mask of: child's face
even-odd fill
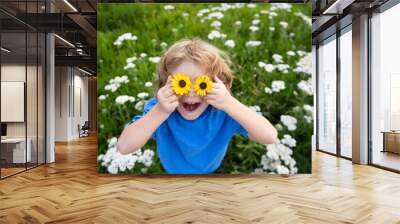
[[[189,61],[185,61],[171,71],[172,74],[181,73],[186,75],[190,77],[192,84],[192,90],[187,94],[179,97],[179,104],[177,108],[178,112],[187,120],[193,120],[200,116],[208,106],[206,102],[203,97],[198,96],[194,91],[194,84],[197,77],[205,74],[205,70],[199,65],[195,63]]]

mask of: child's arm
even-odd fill
[[[169,116],[176,108],[178,105],[178,98],[172,90],[169,84],[170,79],[169,77],[167,83],[164,87],[160,88],[157,94],[157,104],[146,114],[141,118],[134,122],[124,129],[119,138],[117,143],[117,147],[118,151],[122,154],[126,154],[134,152],[140,148],[149,140],[152,135],[156,130]]]
[[[227,113],[234,119],[244,128],[245,128],[249,135],[249,138],[259,143],[264,144],[271,144],[277,142],[277,131],[273,125],[265,118],[259,115],[254,111],[244,105],[232,96],[226,88],[223,82],[216,77],[216,81],[213,85],[213,89],[210,94],[206,95],[206,101],[210,104],[219,109],[223,110]]]

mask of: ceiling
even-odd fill
[[[55,45],[56,65],[63,65],[78,66],[91,72],[96,74],[96,28],[97,24],[96,13],[96,8],[97,0],[0,0],[0,21],[2,33],[2,45],[13,50],[6,55],[10,60],[20,58],[27,55],[29,59],[36,55],[37,48],[35,44],[30,42],[33,37],[29,32],[39,33],[50,32],[57,34],[55,41]],[[27,31],[27,46],[25,42],[25,31]]]
[[[389,0],[312,0],[312,32],[313,44],[316,44],[330,36],[335,33],[337,29],[341,29],[348,25],[352,23],[353,17],[357,17],[361,14],[366,13],[375,9],[388,1]]]

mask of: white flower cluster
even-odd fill
[[[167,12],[168,11],[175,9],[176,8],[172,5],[165,5],[164,8]]]
[[[249,27],[250,31],[255,32],[259,30],[259,27],[257,26],[253,26],[253,25]]]
[[[135,97],[130,96],[126,95],[121,95],[117,97],[116,97],[115,101],[116,103],[121,105],[124,104],[129,101],[132,102],[136,101],[135,100]]]
[[[262,116],[261,108],[257,105],[253,105],[255,106],[249,106],[249,108],[257,113],[257,114]]]
[[[269,87],[265,87],[264,91],[268,94],[271,94],[273,92]]]
[[[281,139],[281,143],[282,143],[290,147],[295,147],[296,145],[296,140],[289,135],[288,134],[284,134],[283,139]]]
[[[214,21],[210,24],[210,25],[215,28],[218,29],[221,27],[222,23],[220,21],[216,20]]]
[[[133,56],[126,59],[126,65],[124,66],[124,70],[131,69],[129,68],[134,68],[137,66],[132,62],[135,62],[138,58],[135,56]],[[148,60],[153,63],[160,63],[158,62],[162,59],[158,56],[153,56],[155,57],[149,57]],[[140,56],[142,59],[148,56],[147,55],[146,53],[145,53],[141,53]],[[162,47],[166,47],[168,45],[164,42],[163,42],[159,45]]]
[[[312,79],[311,78],[306,81],[307,80],[301,80],[297,85],[297,87],[308,95],[313,95]]]
[[[208,37],[210,40],[217,39],[223,38],[222,39],[226,37],[226,34],[224,34],[216,30],[211,31],[208,35]]]
[[[276,63],[282,63],[283,61],[283,57],[281,55],[277,54],[273,54],[272,57]]]
[[[277,13],[272,11],[273,12],[269,12],[269,16],[268,16],[270,20],[272,20],[274,16],[275,18],[278,14]]]
[[[253,173],[266,173],[289,174],[293,174],[297,173],[296,161],[292,157],[293,152],[291,148],[284,143],[280,142],[274,144],[270,144],[266,146],[267,152],[263,155],[261,159],[262,169],[258,169]],[[290,136],[286,136],[286,140],[290,139],[292,146],[293,144],[293,140]]]
[[[296,12],[295,15],[300,17],[304,22],[306,22],[307,25],[312,26],[312,19],[308,16],[305,15],[301,12]]]
[[[296,127],[297,123],[297,119],[289,115],[281,115],[280,120],[283,124],[284,125],[288,128],[289,131],[293,131],[296,130],[297,126]]]
[[[150,62],[155,63],[160,63],[158,62],[162,59],[160,57],[156,56],[154,57],[150,57],[148,58]]]
[[[290,51],[287,52],[287,55],[290,56],[295,56],[295,52],[290,50]]]
[[[271,64],[267,64],[263,62],[258,62],[258,66],[261,68],[264,68],[266,72],[267,71],[269,73],[270,73],[275,69],[275,65]]]
[[[115,40],[113,44],[117,46],[118,46],[122,45],[125,40],[136,40],[138,39],[137,36],[133,35],[130,33],[125,33],[121,35],[116,39],[118,40]]]
[[[212,12],[214,13],[210,13],[208,16],[208,19],[222,19],[224,16],[225,15],[221,12]]]
[[[287,29],[288,25],[289,24],[285,21],[281,21],[279,24],[285,29]]]
[[[107,93],[106,95],[101,95],[97,98],[102,101],[106,99],[108,97]]]
[[[279,10],[285,10],[289,12],[291,11],[292,5],[287,3],[274,3],[276,4],[271,4],[270,10],[272,11]]]
[[[128,77],[125,75],[123,76],[117,76],[110,80],[108,84],[105,86],[105,90],[112,91],[110,92],[114,92],[122,85],[120,84],[128,83],[129,81]]]
[[[225,43],[225,47],[226,46],[230,48],[234,48],[235,46],[235,42],[234,41],[230,39],[231,40],[227,40]]]
[[[256,19],[252,20],[252,25],[256,26],[257,25],[261,22],[260,21],[259,19]]]
[[[309,52],[297,62],[297,66],[294,70],[295,72],[304,73],[310,75],[312,74],[312,54]]]
[[[133,62],[137,60],[137,57],[133,56],[128,58],[127,57],[126,62],[127,64],[125,65],[124,70],[126,70],[130,68],[135,68],[136,66]]]
[[[290,66],[287,64],[277,64],[276,66],[277,70],[281,72],[286,74],[287,72],[288,74],[289,70]]]
[[[304,115],[304,120],[305,118],[306,122],[311,123],[313,119],[313,107],[309,105],[305,104],[307,105],[304,105],[303,107],[306,113],[306,115]]]
[[[281,80],[274,80],[273,82],[272,80],[271,87],[273,92],[280,92],[280,91],[285,89],[285,82]]]
[[[246,46],[254,47],[257,46],[261,45],[262,42],[260,41],[247,41],[245,45]]]
[[[139,93],[138,93],[137,97],[141,99],[144,99],[148,97],[149,95],[149,93],[145,92],[141,92]]]
[[[135,105],[135,109],[139,111],[143,111],[143,108],[146,102],[145,100],[142,100],[138,101]]]
[[[268,64],[261,61],[257,63],[260,68],[262,68],[269,73],[276,69],[277,70],[283,73],[289,73],[290,66],[287,64],[283,64],[283,58],[281,55],[277,54],[273,54],[272,57],[276,64]],[[293,50],[292,52],[294,53]],[[292,54],[291,52],[290,54]]]
[[[116,174],[119,172],[123,172],[127,170],[132,170],[136,166],[141,164],[145,167],[141,170],[144,174],[146,172],[148,167],[150,167],[153,163],[154,150],[147,149],[143,151],[140,149],[133,153],[123,155],[118,152],[116,146],[118,138],[114,137],[108,140],[108,148],[105,154],[98,155],[97,159],[103,167],[107,167],[107,171],[111,174]]]

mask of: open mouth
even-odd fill
[[[202,104],[200,103],[193,103],[185,102],[182,104],[184,109],[190,112],[194,111]]]

